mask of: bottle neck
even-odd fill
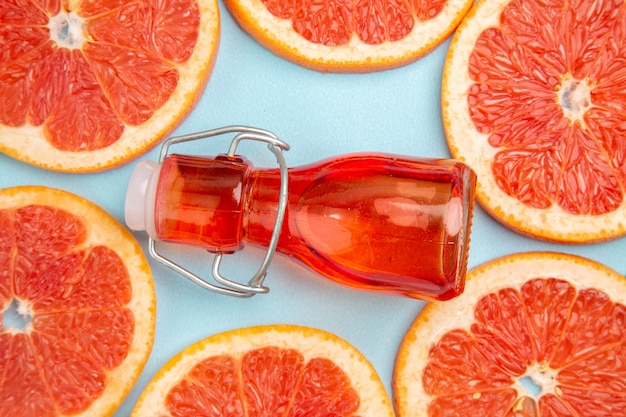
[[[245,159],[238,157],[219,156],[212,158],[173,154],[166,158],[161,167],[159,181],[156,189],[154,219],[156,238],[159,240],[202,247],[212,252],[230,253],[242,248],[242,219],[245,201],[242,193],[248,180],[248,176],[251,171],[251,165]]]
[[[244,193],[244,208],[242,222],[242,238],[251,243],[265,247],[268,246],[274,230],[277,215],[281,181],[279,169],[256,169],[249,174]],[[279,243],[283,239],[283,235],[288,232],[288,217],[290,209],[291,201],[289,201]],[[289,189],[289,196],[293,196],[293,192]]]

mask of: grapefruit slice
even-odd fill
[[[372,366],[360,352],[347,342],[337,336],[321,330],[291,325],[265,325],[233,330],[211,336],[188,347],[173,358],[157,373],[141,395],[130,417],[157,416],[185,417],[276,416],[390,417],[394,416],[392,405],[383,385]]]
[[[149,150],[187,115],[201,95],[213,66],[219,41],[219,14],[216,0],[178,0],[156,1],[150,0],[114,1],[92,0],[65,1],[3,0],[0,4],[0,41],[3,45],[0,58],[0,151],[22,161],[51,170],[74,172],[97,171],[117,166]]]
[[[131,389],[143,368],[152,348],[155,320],[155,296],[151,272],[140,246],[124,227],[100,208],[82,198],[64,191],[44,187],[26,186],[0,190],[0,338],[0,415],[6,417],[111,416]]]
[[[551,2],[510,0],[485,0],[477,3],[455,33],[444,68],[442,99],[444,126],[452,156],[471,165],[478,175],[477,200],[498,220],[521,233],[545,240],[568,243],[595,242],[623,236],[626,232],[626,140],[626,65],[626,4],[622,0],[562,1]]]
[[[364,0],[351,2],[340,0],[225,0],[226,5],[241,27],[260,43],[277,55],[305,67],[324,72],[368,72],[398,67],[412,62],[423,56],[440,44],[452,33],[472,4],[471,0],[443,0],[421,1],[385,0]]]
[[[559,253],[523,253],[500,258],[476,268],[469,274],[464,294],[450,302],[427,305],[412,324],[401,344],[396,360],[393,385],[398,416],[428,416],[557,417],[592,417],[622,415],[626,409],[626,291],[626,279],[613,270],[588,259]]]

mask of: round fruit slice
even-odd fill
[[[393,385],[398,416],[461,417],[479,416],[504,417],[590,417],[624,415],[626,405],[626,279],[616,272],[591,260],[559,253],[527,253],[507,256],[481,266],[470,272],[464,294],[450,302],[427,305],[412,324],[401,344],[396,360]]]
[[[131,389],[143,368],[152,348],[155,322],[155,296],[151,272],[140,246],[123,226],[100,208],[78,196],[56,189],[28,186],[0,190],[0,320],[0,414],[4,417],[111,416]]]
[[[164,1],[142,0],[91,0],[65,1],[3,0],[0,5],[0,93],[0,151],[25,162],[49,169],[70,172],[83,172],[107,169],[122,164],[148,150],[177,125],[193,107],[203,92],[216,56],[219,38],[219,14],[216,0],[172,0]]]
[[[366,72],[388,69],[411,63],[429,52],[445,40],[453,31],[471,6],[472,0],[437,0],[431,1],[365,0],[350,2],[339,0],[310,0],[298,1],[276,0],[225,0],[226,5],[241,26],[260,43],[279,56],[308,68],[324,72]]]
[[[267,325],[233,330],[211,336],[188,347],[173,358],[158,372],[142,394],[131,416],[189,417],[292,416],[375,417],[394,416],[392,405],[385,389],[372,365],[349,343],[332,334],[320,330],[290,325]]]
[[[497,220],[524,234],[551,241],[578,243],[600,241],[624,235],[626,231],[626,140],[626,65],[626,4],[622,0],[558,1],[485,0],[477,3],[455,33],[445,65],[442,98],[444,126],[452,155],[470,165],[478,175],[477,198]]]

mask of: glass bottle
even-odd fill
[[[303,166],[288,169],[288,191],[287,204],[276,250],[298,260],[325,277],[353,288],[389,292],[427,300],[447,300],[463,292],[467,266],[471,220],[474,200],[475,174],[468,166],[455,160],[420,158],[380,153],[359,153],[334,157]],[[127,208],[127,223],[132,230],[145,230],[155,240],[202,247],[212,253],[227,254],[240,250],[245,243],[268,246],[277,216],[281,174],[277,168],[256,168],[244,156],[223,154],[213,157],[171,154],[160,164],[143,160],[136,171],[142,171],[144,190],[128,190],[139,194],[137,201],[147,201],[141,208]]]

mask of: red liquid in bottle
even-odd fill
[[[474,173],[465,165],[455,161],[413,158],[383,154],[351,154],[288,170],[289,198],[277,250],[295,258],[326,277],[355,288],[398,293],[418,298],[445,300],[462,293],[466,272],[475,179]],[[268,245],[273,231],[278,204],[280,177],[279,169],[255,169],[245,158],[221,156],[214,158],[172,155],[163,162],[156,194],[155,223],[158,239],[204,247],[209,251],[228,253],[240,249],[244,241],[264,246]]]

